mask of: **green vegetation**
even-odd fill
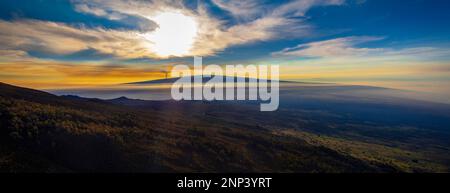
[[[70,99],[1,84],[0,105],[1,129],[0,170],[4,172],[59,172],[82,171],[121,172],[240,172],[244,171],[257,172],[271,171],[282,172],[330,172],[383,171],[378,165],[372,165],[325,148],[312,146],[296,138],[275,136],[266,130],[255,130],[234,126],[233,124],[219,121],[210,122],[187,115],[183,111],[171,108],[166,111],[154,110],[137,110],[111,104],[101,101],[82,99]]]
[[[430,154],[425,154],[421,152],[414,151],[397,147],[391,147],[387,145],[382,145],[350,139],[346,139],[329,136],[313,134],[311,133],[293,130],[283,130],[279,131],[275,131],[274,134],[284,136],[290,136],[299,138],[308,142],[308,144],[329,148],[341,153],[346,154],[359,159],[374,163],[390,165],[397,170],[407,172],[445,172],[449,170],[446,165],[428,156]]]
[[[238,107],[220,104],[157,102],[150,102],[134,107],[117,102],[71,97],[60,97],[37,91],[0,84],[0,162],[0,172],[390,172],[443,171],[447,169],[444,165],[425,160],[423,155],[415,152],[383,145],[324,135],[320,136],[311,132],[297,130],[274,128],[292,125],[317,123],[292,116],[278,117],[274,114],[263,120],[258,120],[259,113],[246,113],[251,107],[244,105]]]

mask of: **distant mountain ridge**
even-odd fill
[[[213,78],[215,77],[222,78],[225,82],[227,78],[234,78],[234,81],[235,83],[240,82],[238,83],[253,81],[266,81],[271,82],[271,80],[261,79],[251,78],[245,77],[241,77],[221,76],[213,76],[209,77],[201,76],[202,83],[203,82],[204,83],[209,81]],[[148,84],[159,84],[174,83],[182,77],[176,77],[174,78],[160,79],[154,80],[144,81],[125,83],[125,84],[129,85],[133,85],[133,84],[137,85]],[[291,82],[293,83],[295,82],[289,81],[287,81],[279,80],[280,83],[287,83]],[[194,78],[196,77],[200,77],[200,76],[190,76],[191,81],[194,82]],[[239,81],[240,79],[238,78],[242,78],[245,80],[243,81]]]

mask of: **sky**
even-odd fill
[[[21,86],[43,89],[95,86],[107,85],[163,78],[170,67],[177,64],[191,64],[194,56],[202,56],[205,64],[280,64],[280,78],[285,80],[367,85],[434,93],[446,97],[450,96],[450,10],[450,2],[446,0],[289,0],[282,1],[252,0],[145,1],[141,0],[31,0],[25,1],[0,0],[0,81]]]

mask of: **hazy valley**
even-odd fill
[[[275,112],[259,112],[259,106],[254,102],[225,102],[150,100],[131,99],[141,95],[157,93],[161,96],[167,96],[167,89],[150,89],[120,90],[102,90],[97,92],[96,99],[106,95],[105,100],[84,98],[73,95],[89,97],[74,91],[52,92],[58,94],[73,94],[69,96],[57,96],[43,92],[1,84],[0,100],[1,134],[0,171],[89,172],[95,171],[106,172],[316,172],[448,172],[450,164],[450,105],[406,98],[403,91],[371,87],[332,85],[310,85],[297,83],[282,87],[280,93],[280,109]],[[111,93],[125,97],[115,98]]]

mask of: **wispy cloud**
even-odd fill
[[[273,52],[272,55],[277,56],[287,56],[311,58],[326,59],[340,59],[344,58],[348,61],[351,59],[362,59],[366,60],[377,59],[401,59],[399,58],[408,59],[429,59],[436,58],[450,54],[450,50],[446,49],[431,47],[417,47],[401,48],[397,49],[391,48],[363,47],[360,45],[362,44],[382,40],[385,38],[383,37],[359,36],[354,36],[350,37],[347,37],[301,44],[294,47],[289,47],[277,52]]]
[[[126,58],[151,57],[153,53],[147,49],[143,38],[139,36],[137,31],[121,31],[98,28],[91,29],[82,27],[78,28],[61,23],[31,20],[4,21],[0,20],[0,40],[2,43],[0,46],[0,50],[9,50],[9,52],[17,51],[28,52],[43,52],[57,54],[68,54],[90,49],[95,49],[101,53],[114,55],[114,56]]]
[[[255,1],[251,0],[247,1],[231,0],[226,1],[220,0],[212,1],[221,8],[229,12],[238,18],[247,18],[243,21],[239,20],[234,25],[224,28],[220,20],[211,20],[203,23],[207,24],[196,42],[194,49],[194,53],[201,55],[210,55],[225,49],[231,46],[245,44],[260,41],[265,41],[290,37],[295,37],[299,38],[309,36],[312,32],[312,27],[302,18],[298,16],[304,16],[307,11],[312,7],[316,6],[339,5],[345,2],[342,0],[298,0],[290,1],[284,4],[278,5],[268,5],[262,6],[265,1]],[[247,21],[249,17],[253,20]]]
[[[294,17],[305,16],[306,12],[310,9],[315,6],[339,5],[345,4],[345,0],[294,0],[280,6],[274,9],[274,11],[269,14],[275,17],[289,16]]]
[[[134,17],[143,22],[154,23],[154,16],[162,12],[177,12],[192,18],[197,22],[198,27],[191,47],[187,53],[175,55],[180,57],[197,55],[206,56],[215,55],[228,48],[233,46],[277,39],[294,35],[298,37],[306,36],[311,33],[311,28],[304,19],[296,17],[303,15],[313,6],[330,5],[337,5],[342,4],[344,0],[295,0],[279,5],[272,5],[262,6],[264,2],[260,1],[233,1],[214,0],[213,3],[219,8],[229,12],[237,18],[246,18],[245,20],[227,21],[216,18],[204,2],[199,1],[196,8],[187,7],[184,1],[151,1],[97,0],[72,0],[75,10],[81,13],[93,15],[120,22],[126,22],[125,18]],[[94,50],[102,54],[106,54],[121,58],[161,58],[152,45],[156,43],[148,38],[155,28],[147,28],[147,32],[139,29],[133,30],[118,30],[103,28],[92,28],[69,25],[64,23],[24,19],[9,21],[0,20],[0,37],[2,53],[19,53],[42,52],[54,54],[69,54],[87,50]],[[4,54],[3,58],[8,58]]]
[[[120,20],[124,18],[125,16],[121,14],[116,12],[112,12],[85,4],[76,4],[75,6],[75,10],[79,12],[84,13],[92,14],[99,17],[106,17],[111,20]]]
[[[360,48],[356,47],[358,44],[384,39],[379,37],[348,37],[344,38],[340,38],[329,40],[314,42],[303,44],[298,45],[294,47],[289,47],[277,52],[272,53],[275,55],[295,56],[306,57],[334,57],[353,56],[357,56],[366,55],[370,53],[380,51],[380,49],[372,48]]]
[[[375,47],[372,45],[379,45],[386,39],[383,37],[359,36],[353,36],[306,43],[291,47],[272,53],[272,55],[284,64],[281,72],[285,79],[308,81],[330,82],[347,84],[366,85],[386,87],[438,93],[447,95],[450,93],[447,89],[443,89],[441,85],[450,83],[449,61],[450,51],[449,47],[404,47],[400,48],[386,47]]]
[[[271,6],[267,6],[266,1],[262,0],[248,0],[244,1],[234,0],[213,0],[212,2],[221,9],[229,13],[234,17],[241,20],[249,20],[254,19],[261,16],[265,14],[270,10]]]

